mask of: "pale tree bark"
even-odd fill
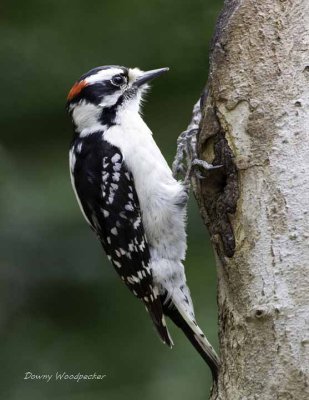
[[[212,392],[211,399],[230,400],[309,399],[308,379],[309,363],[309,235],[308,231],[309,221],[309,0],[227,0],[217,26],[210,61],[210,73],[207,88],[209,94],[204,96],[202,123],[198,139],[198,156],[210,163],[223,164],[223,168],[207,172],[205,180],[194,179],[194,189],[204,221],[209,230],[217,261],[220,351],[222,363],[217,387]]]

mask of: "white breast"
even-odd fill
[[[112,144],[120,148],[127,166],[132,173],[134,178],[135,186],[140,203],[145,231],[149,242],[151,246],[152,258],[184,259],[186,247],[185,222],[185,209],[176,204],[183,202],[186,196],[182,185],[173,178],[172,173],[160,150],[153,139],[151,132],[138,113],[123,110],[120,117],[120,124],[112,127],[104,133],[104,138]]]

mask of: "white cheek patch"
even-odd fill
[[[108,68],[110,69],[102,70],[101,70],[95,74],[90,76],[85,79],[86,83],[91,84],[95,84],[93,83],[100,82],[105,80],[109,80],[115,75],[120,74],[124,72],[123,69],[117,68]]]
[[[102,99],[101,103],[99,104],[101,108],[102,107],[110,107],[114,105],[117,102],[123,91],[119,88],[116,92],[110,95],[104,96]]]
[[[76,126],[77,126],[78,131],[80,132],[84,129],[88,128],[92,126],[98,125],[99,121],[99,118],[102,111],[101,108],[92,104],[84,102],[81,102],[81,103],[75,106],[73,111],[72,113],[72,117]]]

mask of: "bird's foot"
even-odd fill
[[[196,146],[197,142],[197,135],[199,131],[201,115],[200,99],[195,105],[194,104],[191,121],[186,130],[181,133],[177,141],[177,150],[172,169],[174,177],[182,176],[183,178],[184,184],[189,192],[191,179],[193,173],[197,179],[204,179],[205,177],[202,173],[202,169],[207,171],[223,167],[220,165],[214,165],[210,164],[205,161],[198,159]]]
[[[203,160],[198,159],[194,159],[192,162],[192,168],[195,169],[195,175],[200,179],[205,179],[205,176],[201,174],[201,170],[209,171],[210,170],[217,169],[223,167],[223,165],[216,165],[210,164],[207,162]]]

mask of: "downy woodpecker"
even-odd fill
[[[174,178],[170,169],[153,138],[152,133],[144,122],[139,113],[142,96],[151,80],[166,72],[168,67],[144,72],[136,68],[132,69],[119,66],[103,66],[91,70],[82,76],[72,87],[67,97],[67,109],[72,119],[74,130],[74,135],[70,150],[70,169],[72,185],[84,217],[99,239],[110,261],[121,278],[134,295],[143,302],[162,341],[172,348],[173,343],[166,325],[165,316],[169,317],[184,333],[210,367],[214,378],[216,380],[219,361],[216,353],[195,321],[193,306],[182,263],[186,252],[186,239],[185,224],[188,193],[186,185]]]

